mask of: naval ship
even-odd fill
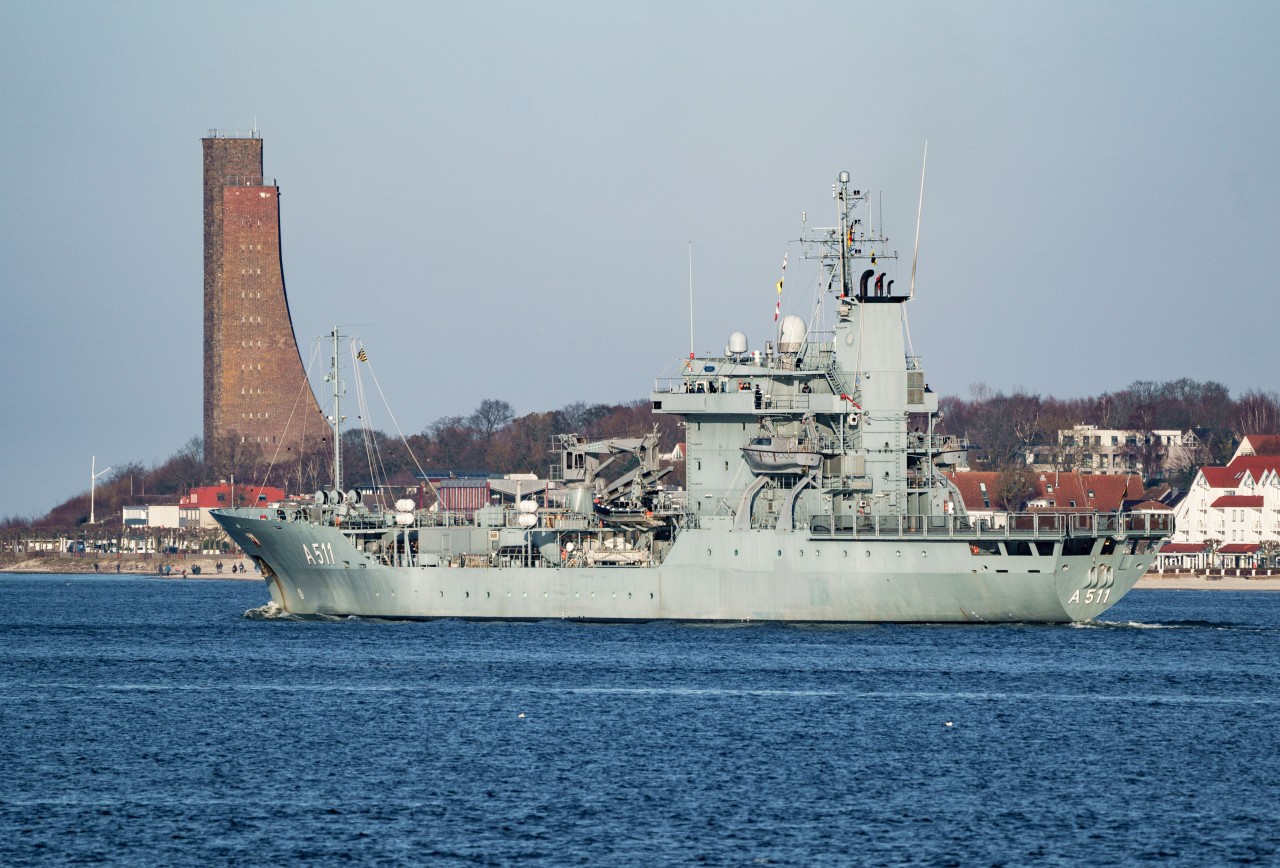
[[[722,622],[1069,622],[1095,619],[1133,587],[1174,527],[1167,512],[1042,510],[971,515],[946,473],[965,458],[966,441],[941,429],[937,399],[910,344],[905,312],[914,295],[915,257],[909,289],[894,290],[897,255],[870,220],[871,198],[841,172],[832,188],[837,225],[802,231],[801,254],[819,265],[813,318],[775,315],[774,339],[753,350],[742,332],[733,332],[722,355],[683,358],[654,384],[652,412],[677,416],[685,432],[685,488],[668,485],[655,431],[633,438],[594,441],[572,434],[558,435],[549,453],[550,487],[540,496],[456,512],[404,497],[391,508],[365,502],[357,490],[342,491],[340,452],[335,452],[333,487],[301,502],[214,510],[215,518],[261,571],[275,606],[297,615],[427,619],[566,619],[590,621],[668,620]],[[339,442],[337,330],[333,366],[335,447]]]

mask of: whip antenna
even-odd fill
[[[693,291],[692,254],[692,241],[690,237],[688,244],[688,283],[689,305],[690,345],[690,359],[695,358],[694,339],[694,314]]]
[[[915,241],[915,249],[913,254],[913,258],[909,298],[914,298],[915,292],[916,273],[918,257],[920,227],[922,214],[923,196],[925,176],[925,171],[927,164],[927,141],[926,139],[924,151],[924,157],[922,161],[922,170]]]

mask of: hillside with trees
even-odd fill
[[[1161,446],[1154,438],[1140,436],[1132,448],[1138,464],[1147,471],[1149,479],[1158,474],[1176,487],[1186,487],[1200,465],[1226,463],[1244,434],[1280,434],[1280,394],[1251,390],[1233,400],[1226,385],[1182,379],[1166,382],[1136,381],[1123,390],[1094,397],[1065,400],[1017,391],[1009,396],[980,384],[972,386],[970,398],[946,397],[940,399],[944,431],[968,437],[971,441],[970,464],[975,469],[998,471],[1026,466],[1026,455],[1031,452],[1045,456],[1050,464],[1070,466],[1080,445],[1061,441],[1058,433],[1086,423],[1105,429],[1127,429],[1142,435],[1158,430],[1194,431],[1201,445],[1189,464],[1165,468]]]
[[[640,436],[659,425],[662,451],[670,451],[684,436],[674,417],[651,414],[648,399],[613,405],[574,403],[557,410],[516,417],[509,402],[487,398],[470,415],[441,417],[422,431],[404,438],[374,430],[349,429],[342,433],[343,487],[413,486],[416,473],[533,473],[546,477],[554,434],[577,432],[591,439]],[[195,487],[233,479],[247,494],[253,485],[277,486],[292,494],[308,493],[329,486],[333,458],[331,450],[322,444],[287,462],[235,436],[204,450],[201,438],[192,438],[164,462],[149,468],[137,461],[116,466],[95,488],[93,509],[99,523],[119,526],[124,505],[172,503]],[[84,491],[37,519],[9,518],[0,521],[0,528],[35,527],[70,530],[89,521],[91,492]],[[683,484],[683,467],[677,465],[674,484]]]
[[[1136,381],[1123,390],[1089,398],[1061,399],[1018,391],[1009,395],[975,384],[969,398],[942,397],[943,430],[971,439],[970,466],[1006,473],[1011,498],[1025,483],[1026,455],[1032,451],[1069,465],[1073,446],[1060,442],[1059,433],[1081,423],[1144,432],[1159,430],[1195,431],[1201,445],[1192,465],[1165,469],[1158,443],[1137,441],[1138,462],[1150,475],[1157,470],[1175,487],[1186,487],[1199,465],[1225,463],[1244,434],[1280,434],[1280,395],[1253,389],[1234,400],[1224,384],[1184,379],[1166,382]],[[663,452],[684,438],[675,418],[651,413],[647,399],[614,405],[574,403],[557,410],[516,416],[507,401],[487,398],[469,416],[446,416],[405,438],[374,430],[349,429],[342,436],[345,486],[413,486],[416,473],[547,473],[552,435],[575,431],[592,439],[639,436],[658,424]],[[161,464],[149,467],[137,461],[117,466],[96,488],[94,509],[98,520],[119,525],[123,506],[174,501],[193,487],[233,479],[240,483],[278,486],[295,495],[328,486],[333,454],[322,445],[286,462],[232,436],[207,446],[194,437]],[[88,521],[91,495],[85,491],[36,519],[10,518],[0,521],[0,527],[73,528]],[[683,484],[683,467],[677,465],[673,484]]]

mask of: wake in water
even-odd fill
[[[1071,627],[1085,629],[1151,630],[1164,629],[1182,629],[1245,630],[1260,631],[1266,628],[1255,625],[1227,622],[1220,622],[1197,620],[1175,620],[1162,623],[1150,623],[1134,621],[1119,622],[1101,621],[1078,622],[1070,624]]]
[[[377,622],[382,619],[376,619],[350,615],[327,615],[319,614],[301,615],[286,611],[272,600],[261,606],[245,610],[243,617],[252,620],[284,620],[307,621],[324,621],[328,622],[349,621]]]
[[[244,612],[244,617],[253,620],[269,620],[295,617],[276,604],[274,599],[261,606],[249,609]]]

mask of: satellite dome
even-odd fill
[[[782,319],[779,343],[779,351],[783,353],[798,353],[805,340],[806,334],[806,326],[804,320],[796,315],[789,315]]]

